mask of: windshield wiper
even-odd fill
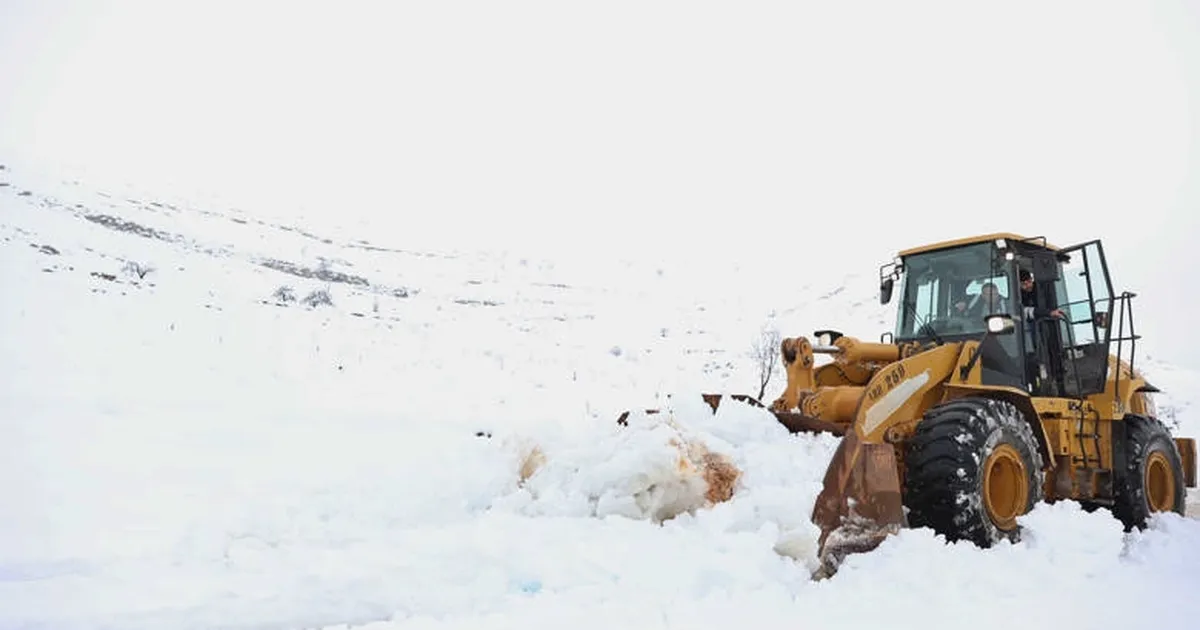
[[[911,302],[904,299],[901,303],[907,313],[912,313],[916,326],[915,331],[919,336],[917,341],[924,340],[927,336],[938,345],[943,345],[943,341],[931,324],[933,317],[932,311],[927,318],[921,318],[916,312],[915,305]]]

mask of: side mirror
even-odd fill
[[[1005,335],[1012,334],[1015,330],[1016,326],[1012,316],[1007,314],[996,314],[985,317],[986,327],[989,334],[996,335]]]
[[[890,277],[883,280],[880,287],[880,304],[888,304],[891,299],[894,282]]]
[[[818,330],[813,333],[816,345],[821,346],[832,346],[836,340],[842,337],[843,333],[833,330]]]

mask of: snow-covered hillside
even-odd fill
[[[1090,628],[1191,627],[1200,622],[1200,521],[1171,515],[1157,517],[1148,531],[1126,534],[1107,512],[1084,513],[1073,502],[1041,507],[1027,517],[1024,542],[983,551],[966,544],[948,545],[925,530],[906,530],[870,554],[851,557],[832,580],[811,582],[817,533],[808,516],[836,440],[828,436],[791,436],[761,411],[734,403],[711,415],[695,395],[701,391],[757,393],[758,374],[749,350],[764,325],[794,336],[830,326],[870,339],[889,328],[890,310],[877,305],[874,263],[818,277],[794,277],[791,290],[749,291],[738,280],[754,270],[723,263],[707,269],[638,260],[569,261],[522,257],[521,252],[428,250],[400,235],[319,231],[245,212],[123,190],[99,190],[10,166],[0,171],[0,493],[0,628],[512,628],[517,627],[1008,628],[1022,613],[1039,624]],[[1144,360],[1168,421],[1184,435],[1200,436],[1199,373]],[[704,449],[741,470],[732,501],[708,505]],[[638,423],[619,431],[614,421],[624,409],[671,404],[677,423]]]

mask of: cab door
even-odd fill
[[[1057,322],[1061,347],[1057,379],[1064,395],[1081,398],[1104,391],[1108,375],[1111,314],[1114,300],[1111,283],[1101,242],[1094,240],[1062,250],[1058,254],[1060,273],[1054,289],[1058,307],[1066,316]]]

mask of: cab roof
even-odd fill
[[[1058,247],[1045,242],[1041,237],[1027,237],[1013,233],[1001,232],[966,237],[938,242],[919,246],[900,251],[898,255],[904,257],[919,253],[984,242],[994,241],[998,239],[1004,239],[1015,242],[1020,241],[1025,241],[1032,245],[1045,248],[1052,251],[1059,251]]]

